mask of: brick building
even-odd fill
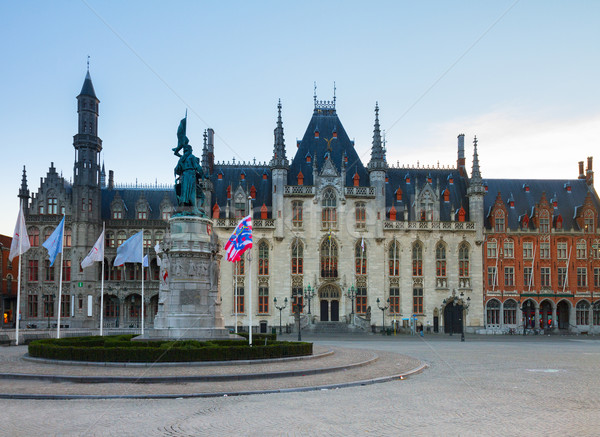
[[[3,328],[12,328],[16,319],[16,311],[18,268],[19,257],[15,257],[11,263],[8,259],[12,240],[12,237],[0,235],[0,295],[2,315],[2,321],[0,325]]]

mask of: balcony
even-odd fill
[[[394,221],[386,220],[384,223],[384,230],[403,230],[407,231],[412,230],[422,230],[426,231],[443,230],[466,231],[475,231],[475,222],[458,222],[422,221]]]

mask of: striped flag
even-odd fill
[[[231,262],[236,262],[240,260],[243,253],[252,247],[252,218],[250,215],[242,219],[239,223],[226,244],[224,249],[227,251],[227,260]]]

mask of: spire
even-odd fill
[[[89,70],[89,60],[88,58],[88,63],[86,75],[80,94],[81,95],[85,95],[90,96],[94,98],[97,98],[95,92],[92,82]]]
[[[23,202],[26,203],[26,199],[30,198],[29,197],[29,192],[27,184],[26,168],[23,165],[22,181],[18,196],[19,198],[23,199]]]
[[[106,177],[104,161],[103,160],[100,176],[100,184],[101,188],[107,187],[106,186]]]
[[[205,130],[203,136],[203,143],[202,160],[201,165],[205,174],[205,175],[209,174],[209,165],[208,148],[208,144],[207,139],[208,135],[207,130]]]
[[[290,165],[286,157],[286,153],[284,139],[284,133],[281,112],[282,107],[280,99],[277,106],[278,110],[278,115],[276,128],[274,130],[274,148],[273,157],[270,163],[270,167],[281,167],[286,168]]]
[[[371,159],[368,165],[369,171],[380,170],[384,170],[387,166],[385,155],[385,151],[383,145],[379,121],[379,109],[378,104],[376,101],[375,112],[375,119],[373,135],[373,139],[371,153]]]
[[[477,148],[477,139],[475,135],[474,139],[474,143],[473,141],[474,147],[473,162],[471,178],[471,184],[480,184],[482,183],[482,179],[479,166],[479,162]]]

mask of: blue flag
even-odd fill
[[[117,248],[117,255],[114,261],[113,266],[120,266],[127,262],[142,263],[143,261],[143,249],[142,245],[143,241],[143,237],[142,230],[125,241],[122,245]]]
[[[64,216],[60,223],[54,231],[47,240],[43,243],[43,247],[47,248],[50,261],[50,266],[53,266],[56,257],[58,253],[62,253],[63,246],[63,242],[64,224],[65,218]]]

